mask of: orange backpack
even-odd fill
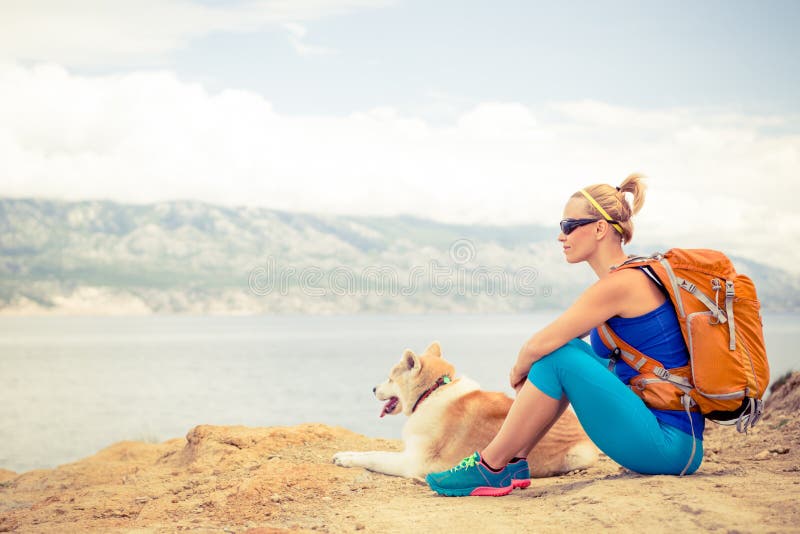
[[[612,352],[612,361],[620,358],[640,373],[630,381],[630,388],[653,409],[700,411],[705,417],[722,424],[735,424],[741,433],[757,423],[762,413],[762,397],[769,383],[769,368],[763,336],[759,302],[751,279],[736,272],[730,260],[721,252],[704,249],[675,249],[648,257],[634,257],[615,269],[641,268],[662,288],[674,306],[690,357],[689,366],[666,370],[657,360],[648,357],[621,339],[606,323],[597,329],[603,342]]]

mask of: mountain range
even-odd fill
[[[0,314],[98,314],[419,313],[515,313],[567,306],[595,277],[586,265],[567,265],[556,239],[558,229],[533,225],[518,226],[456,225],[406,216],[380,217],[305,214],[250,207],[233,208],[191,201],[176,201],[145,205],[110,202],[0,198]],[[770,310],[797,310],[800,306],[800,277],[753,260],[731,256],[738,270],[754,278],[764,308]],[[629,253],[649,253],[665,249],[664,244],[636,241]]]

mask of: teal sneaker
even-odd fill
[[[431,488],[440,495],[451,496],[501,496],[509,494],[514,488],[511,477],[511,472],[507,467],[496,473],[487,468],[482,462],[479,453],[477,452],[464,459],[456,466],[446,471],[428,474],[426,480]]]
[[[529,487],[531,483],[530,477],[531,479],[529,465],[526,459],[522,458],[513,458],[506,467],[511,473],[512,484],[514,489],[518,488],[523,489]]]

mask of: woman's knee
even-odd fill
[[[596,356],[590,345],[580,339],[575,338],[532,364],[532,371],[537,365],[544,366],[559,366],[565,363],[572,366],[576,360],[581,361],[588,361],[587,357],[595,360]]]
[[[561,398],[563,390],[563,382],[568,373],[583,373],[588,371],[583,367],[585,364],[594,365],[592,355],[594,354],[590,346],[578,339],[574,339],[532,364],[527,379],[535,386],[550,396],[557,399]]]

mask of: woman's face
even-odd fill
[[[597,244],[595,237],[597,225],[596,223],[591,223],[575,228],[568,236],[561,232],[558,237],[558,240],[562,245],[565,258],[568,263],[579,263],[586,260],[593,252]],[[585,200],[577,198],[571,198],[566,205],[563,212],[563,219],[577,219],[596,218],[587,211],[588,206]]]

